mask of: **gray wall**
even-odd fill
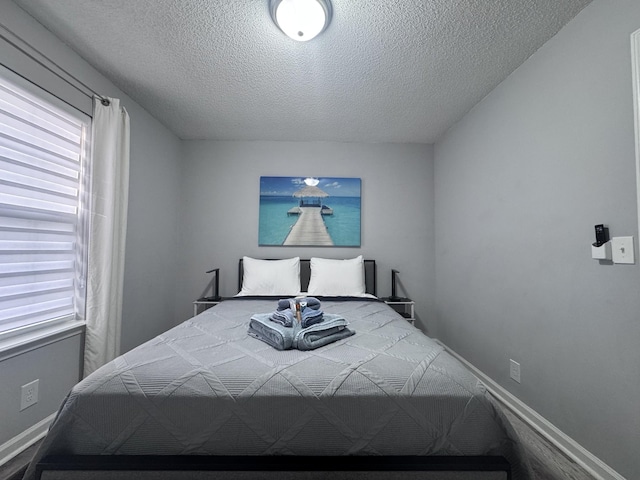
[[[636,196],[630,46],[630,34],[640,27],[640,2],[596,0],[480,103],[435,146],[436,264],[436,336],[612,467],[631,479],[640,476],[640,383],[637,376],[640,369],[640,266],[602,265],[590,258],[590,244],[594,241],[593,224],[608,223],[612,236],[638,235]],[[509,358],[521,363],[522,384],[509,380]]]
[[[79,379],[83,353],[79,334],[53,342],[48,345],[5,358],[0,361],[0,431],[0,445],[54,413],[70,389]],[[39,378],[38,390],[39,402],[20,412],[20,387]]]
[[[57,39],[9,0],[0,0],[0,20],[21,37],[84,82],[103,94],[120,98],[131,117],[131,156],[129,217],[127,233],[123,315],[122,346],[124,352],[173,326],[174,317],[175,281],[170,272],[176,271],[177,222],[180,182],[179,160],[180,140]],[[57,410],[62,398],[79,378],[80,368],[78,356],[81,346],[81,335],[33,350],[0,362],[0,445]],[[87,113],[91,113],[91,100],[43,69],[3,41],[0,41],[0,62]],[[20,386],[36,378],[40,379],[39,403],[19,413]]]
[[[308,256],[351,257],[359,254],[379,260],[379,295],[390,294],[389,269],[399,268],[406,294],[416,299],[419,323],[617,470],[633,479],[640,470],[635,448],[640,442],[640,390],[636,373],[640,370],[639,267],[601,265],[589,257],[594,223],[606,222],[614,235],[637,235],[629,34],[640,26],[640,5],[635,0],[595,1],[473,110],[432,149],[424,145],[240,142],[182,142],[10,1],[0,0],[0,18],[20,35],[98,91],[121,98],[132,118],[131,188],[125,278],[123,349],[127,350],[190,316],[192,300],[204,293],[210,279],[205,270],[218,266],[222,268],[222,295],[236,293],[237,259],[245,254],[260,257]],[[357,176],[363,179],[362,248],[345,249],[257,247],[258,180],[261,175]],[[50,414],[78,376],[79,337],[73,337],[0,362],[0,444]],[[88,100],[0,43],[0,60],[15,63],[23,74],[84,109],[91,109]],[[19,387],[33,378],[41,377],[39,408],[16,411]],[[509,357],[522,362],[522,385],[508,380]]]
[[[433,179],[432,146],[423,145],[287,142],[222,142],[190,141],[184,143],[183,200],[181,204],[180,264],[176,322],[191,316],[191,302],[203,294],[212,277],[204,272],[213,267],[221,267],[221,294],[228,296],[237,293],[237,261],[244,255],[262,258],[308,257],[350,258],[360,254],[378,261],[378,295],[390,295],[390,268],[398,268],[407,295],[417,300],[416,311],[422,326],[429,326],[435,285],[433,271]],[[258,247],[259,176],[310,176],[361,177],[362,184],[361,248],[340,248]]]

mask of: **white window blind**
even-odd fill
[[[83,317],[85,262],[83,258],[85,235],[83,206],[85,166],[85,137],[88,127],[87,120],[61,109],[32,92],[0,77],[0,334]]]

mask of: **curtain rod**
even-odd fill
[[[12,46],[31,59],[86,96],[90,98],[94,96],[98,97],[104,106],[108,106],[110,103],[109,99],[100,94],[73,75],[34,47],[18,35],[0,21],[0,27],[45,59],[50,64],[54,66],[65,74],[67,78],[56,71],[49,65],[34,56],[33,54],[26,50],[2,32],[0,32],[0,37]],[[88,93],[76,84],[80,85],[91,93]],[[73,79],[77,84],[70,81],[69,78]]]

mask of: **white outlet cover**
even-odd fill
[[[39,378],[21,387],[21,396],[20,411],[21,411],[37,403],[38,401],[38,392]]]
[[[635,264],[634,247],[634,236],[626,236],[624,237],[613,237],[611,240],[612,257],[613,263],[620,264]]]
[[[520,373],[520,364],[514,360],[510,359],[510,378],[519,383],[521,382]]]

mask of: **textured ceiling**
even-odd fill
[[[14,0],[182,139],[295,140],[432,143],[592,0],[333,0],[334,19],[326,31],[310,42],[298,43],[284,36],[270,20],[267,0]]]

